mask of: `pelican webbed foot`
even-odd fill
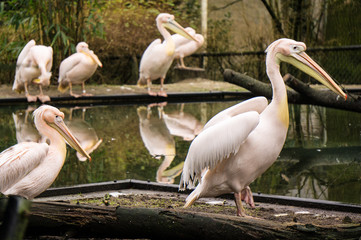
[[[47,95],[37,95],[37,97],[42,103],[49,102],[51,100],[49,96]]]
[[[168,96],[166,92],[164,90],[160,90],[162,91],[159,91],[157,95],[159,96],[166,97]]]
[[[93,96],[93,94],[87,93],[85,92],[80,95],[82,96]]]
[[[27,94],[26,97],[28,102],[36,102],[37,100],[37,96],[33,96],[29,94]]]
[[[242,190],[241,193],[241,200],[245,201],[245,203],[249,205],[251,208],[255,208],[255,204],[254,202],[253,195],[249,186],[248,186]]]

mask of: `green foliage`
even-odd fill
[[[1,8],[0,16],[3,21],[3,25],[0,30],[4,33],[0,39],[1,53],[0,62],[7,62],[14,61],[25,44],[33,38],[37,44],[51,46],[54,51],[54,66],[58,66],[61,60],[66,56],[74,52],[76,44],[81,41],[86,41],[95,36],[104,37],[103,22],[99,13],[106,5],[106,1],[96,0],[66,0],[62,1],[58,0],[51,1],[39,0],[31,0],[33,1],[23,0],[19,1],[15,0],[11,0],[1,4]]]

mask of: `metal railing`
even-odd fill
[[[224,69],[229,68],[242,73],[245,73],[254,78],[264,81],[268,81],[265,70],[265,57],[266,55],[264,51],[245,52],[205,53],[193,54],[188,61],[203,68],[202,62],[208,63],[205,66],[208,77],[215,80],[222,80],[223,78],[222,73]],[[329,47],[316,47],[307,49],[307,53],[318,63],[337,81],[342,84],[361,84],[361,45],[350,45],[352,46]],[[302,73],[293,67],[286,64],[282,64],[281,68],[282,74],[289,73],[297,77],[303,77]]]

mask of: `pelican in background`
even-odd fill
[[[71,133],[64,123],[64,114],[54,107],[47,105],[43,105],[36,109],[33,114],[35,125],[40,134],[48,138],[48,143],[41,143],[27,142],[19,143],[7,149],[0,153],[0,192],[6,195],[19,195],[28,199],[32,199],[47,189],[54,181],[58,175],[64,163],[66,156],[66,142],[72,147],[90,160],[90,157]]]
[[[203,45],[204,41],[204,37],[200,34],[196,34],[195,30],[192,28],[188,27],[184,29],[198,41],[193,41],[186,38],[178,34],[173,34],[172,37],[176,47],[175,50],[175,54],[174,58],[179,60],[180,64],[178,64],[178,67],[182,69],[187,69],[187,68],[184,63],[184,58],[191,55],[195,52]]]
[[[30,40],[24,47],[19,55],[17,60],[15,78],[12,90],[20,92],[25,91],[25,95],[27,98],[28,102],[36,102],[37,98],[42,102],[50,101],[50,97],[43,94],[42,86],[49,86],[50,82],[51,73],[50,71],[52,66],[53,60],[53,48],[41,45],[36,45],[35,40]],[[35,96],[30,95],[29,90],[29,85],[32,83],[39,86],[40,95]]]
[[[62,92],[66,91],[69,86],[70,90],[70,95],[75,97],[86,96],[91,96],[91,94],[87,94],[85,88],[85,81],[91,77],[95,72],[98,66],[102,67],[102,64],[97,56],[93,51],[89,50],[87,43],[83,42],[79,42],[76,47],[77,52],[62,61],[59,69],[58,90]],[[72,93],[72,86],[76,84],[82,84],[82,95]]]
[[[305,53],[306,47],[305,43],[283,38],[272,43],[266,50],[266,71],[272,85],[273,97],[269,105],[265,97],[256,97],[238,104],[220,112],[207,122],[203,130],[192,142],[186,158],[180,183],[180,190],[193,187],[198,180],[199,182],[196,188],[186,199],[185,207],[188,207],[201,197],[212,197],[227,193],[234,192],[238,216],[246,216],[241,200],[254,207],[253,197],[249,185],[275,162],[284,144],[289,124],[289,114],[286,87],[280,73],[280,61],[288,62],[311,76],[325,85],[333,91],[346,99],[347,96],[325,71]]]
[[[175,52],[175,44],[170,34],[166,29],[167,28],[187,38],[192,40],[197,41],[194,37],[189,34],[185,29],[174,20],[174,16],[166,13],[162,13],[157,16],[156,21],[157,27],[164,39],[163,43],[160,39],[154,40],[147,48],[143,54],[140,63],[140,67],[138,85],[141,86],[147,84],[148,90],[148,94],[152,96],[160,95],[159,96],[167,97],[167,95],[163,88],[164,81],[167,72],[173,61]],[[160,90],[157,95],[157,93],[151,91],[151,81],[160,78]]]

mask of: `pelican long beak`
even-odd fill
[[[341,95],[346,101],[347,97],[347,96],[343,91],[332,79],[315,61],[304,52],[300,52],[298,53],[294,53],[289,56],[285,56],[279,53],[279,57],[281,60],[289,63],[306,73],[317,80],[324,85],[337,94]]]
[[[95,63],[96,63],[101,67],[103,66],[101,62],[97,56],[98,55],[94,54],[94,52],[90,50],[88,50],[82,51],[84,50],[80,51],[85,54],[91,58],[92,58]]]
[[[91,161],[91,157],[89,155],[83,148],[78,141],[65,124],[62,118],[58,116],[55,120],[54,123],[48,123],[48,125],[52,127],[60,133],[69,145],[82,155],[87,158]]]
[[[176,33],[177,33],[186,38],[198,42],[197,39],[196,39],[191,35],[179,24],[174,20],[170,20],[166,23],[163,23],[163,26],[167,28]]]

